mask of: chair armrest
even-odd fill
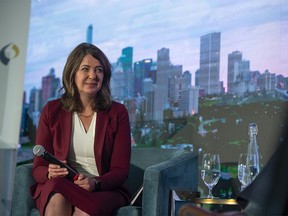
[[[12,216],[25,215],[30,215],[31,210],[35,207],[35,202],[32,198],[31,194],[30,193],[30,186],[34,184],[35,183],[34,179],[32,175],[32,164],[26,164],[16,167],[13,192],[12,199]]]
[[[169,211],[170,204],[169,195],[171,190],[181,190],[194,191],[198,189],[198,153],[189,152],[185,151],[185,152],[172,158],[168,160],[155,165],[149,167],[145,170],[144,177],[144,186],[142,202],[143,212],[142,210],[143,216],[159,216],[168,215]]]

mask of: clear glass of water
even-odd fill
[[[213,187],[217,184],[220,178],[220,158],[219,154],[204,154],[203,157],[202,161],[201,174],[202,179],[206,186],[208,187],[209,191],[207,198],[214,198],[213,194],[212,196],[212,191]]]

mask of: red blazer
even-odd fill
[[[131,148],[130,126],[127,109],[121,104],[113,101],[111,108],[108,112],[97,112],[96,130],[94,144],[94,153],[97,166],[99,173],[99,177],[97,177],[101,182],[101,191],[119,189],[129,198],[129,194],[126,188],[123,186],[128,176],[129,172]],[[46,150],[60,160],[66,160],[68,154],[71,141],[72,121],[72,112],[65,111],[61,106],[60,99],[57,99],[46,104],[41,113],[36,139],[36,144],[42,145]],[[35,156],[34,161],[32,174],[37,184],[30,188],[34,199],[37,198],[41,192],[41,189],[44,183],[48,180],[47,176],[48,170],[48,162],[40,157]]]

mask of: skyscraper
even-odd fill
[[[149,78],[150,73],[151,75],[152,59],[143,59],[143,60],[135,62],[134,65],[134,96],[137,96],[138,94],[143,95],[143,81],[145,78]]]
[[[199,84],[200,88],[204,90],[204,95],[219,94],[220,92],[220,82],[219,78],[220,74],[220,53],[221,37],[221,33],[219,32],[215,32],[202,36],[200,42],[200,63],[199,80]]]
[[[169,82],[170,62],[169,49],[165,48],[161,48],[163,49],[158,50],[157,57],[157,70],[156,77],[155,96],[156,100],[154,100],[154,119],[157,121],[162,122],[163,120],[163,110],[167,108],[168,108],[168,88]]]
[[[37,128],[38,126],[38,125],[40,114],[42,107],[42,99],[41,94],[42,96],[42,90],[40,89],[36,89],[35,87],[30,91],[29,108],[29,113],[30,117],[32,120],[33,126],[34,124]]]
[[[123,49],[122,48],[122,53],[120,57],[118,58],[117,65],[121,64],[120,65],[122,66],[124,74],[126,72],[132,71],[133,55],[133,47],[127,47]]]
[[[251,80],[250,61],[244,59],[236,62],[235,62],[234,66],[236,79],[233,86],[233,92],[240,96],[241,96],[246,92],[251,92],[256,91],[256,83],[252,83]]]
[[[260,86],[258,86],[261,90],[267,92],[265,93],[270,93],[275,91],[276,80],[276,76],[275,73],[271,73],[267,70],[264,70],[266,71],[262,74],[261,75],[258,80],[258,85]]]
[[[200,88],[196,87],[189,86],[188,88],[184,89],[181,93],[181,97],[179,103],[179,109],[183,111],[185,115],[189,115],[191,116],[198,113],[199,101],[199,89]]]
[[[188,88],[186,87],[193,85],[191,84],[192,78],[192,73],[191,75],[190,71],[184,71],[183,76],[185,79],[185,88]]]
[[[134,74],[132,70],[133,52],[133,47],[127,47],[123,49],[122,50],[121,56],[117,59],[117,63],[113,64],[112,71],[111,83],[112,95],[114,99],[120,100],[127,99],[127,97],[133,97],[134,95]]]
[[[90,24],[87,29],[87,33],[86,38],[87,36],[86,42],[92,44],[93,40],[93,28],[92,24]]]
[[[150,121],[153,120],[153,116],[154,108],[153,106],[154,102],[154,87],[153,80],[150,78],[145,78],[143,81],[143,94],[145,98],[145,114],[144,116],[146,121]]]
[[[110,80],[112,98],[115,100],[121,101],[122,100],[127,97],[128,97],[128,89],[127,89],[129,81],[127,79],[128,77],[120,70],[114,69],[112,74],[111,81]]]
[[[228,54],[228,70],[227,87],[227,92],[231,93],[234,92],[234,84],[236,80],[238,73],[237,75],[237,70],[236,66],[237,62],[243,61],[242,60],[242,52],[238,51],[233,51],[232,53]]]
[[[169,75],[171,67],[170,56],[170,50],[166,48],[161,48],[163,49],[158,50],[157,55],[157,72],[156,76],[157,84],[162,90],[163,104],[168,104],[168,91],[169,79]]]
[[[55,77],[55,69],[51,67],[50,72],[47,76],[42,77],[42,102],[44,106],[48,100],[55,99],[57,95],[57,93],[60,88],[60,79]]]
[[[173,77],[169,79],[169,100],[170,106],[174,107],[178,107],[179,105],[179,101],[181,97],[181,93],[185,88],[185,80],[184,76],[176,76],[178,77]]]
[[[33,88],[32,88],[30,92],[29,105],[29,111],[30,113],[35,112],[40,112],[41,110],[41,90],[35,88],[35,87]]]

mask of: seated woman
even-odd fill
[[[62,78],[64,93],[60,99],[49,101],[45,106],[41,114],[36,139],[36,143],[43,146],[47,151],[63,162],[68,164],[78,171],[79,177],[73,181],[66,178],[68,171],[56,164],[52,164],[39,157],[34,157],[33,176],[37,184],[31,187],[32,194],[41,215],[107,215],[111,215],[120,207],[128,204],[130,195],[124,185],[128,176],[130,161],[131,145],[130,128],[127,109],[123,105],[111,100],[110,86],[111,70],[109,61],[103,52],[93,44],[81,43],[70,54],[65,65]]]

